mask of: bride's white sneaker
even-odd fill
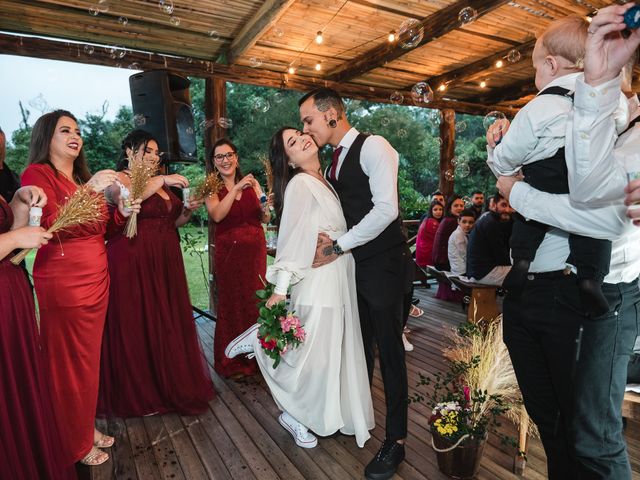
[[[285,411],[279,417],[279,422],[294,438],[296,444],[303,448],[313,448],[317,446],[317,439],[314,435],[310,433],[306,427],[297,421]]]
[[[255,347],[257,339],[259,325],[256,323],[229,343],[225,350],[225,355],[230,359],[242,354],[251,354],[255,351]]]

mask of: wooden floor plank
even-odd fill
[[[186,479],[191,480],[205,480],[207,477],[207,473],[189,436],[188,431],[188,423],[186,427],[177,414],[167,414],[162,416],[162,420],[170,439],[178,461]]]
[[[152,439],[149,438],[142,418],[132,418],[125,421],[133,453],[133,458],[138,478],[141,479],[151,479],[162,478],[153,451]]]

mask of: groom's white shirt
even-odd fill
[[[355,225],[345,234],[338,239],[338,243],[344,252],[363,245],[377,237],[390,224],[399,216],[398,205],[397,181],[399,157],[397,152],[383,136],[371,135],[364,142],[360,156],[360,164],[363,171],[369,178],[369,185],[372,195],[373,206],[370,212],[365,215],[359,223]],[[351,128],[344,136],[337,146],[342,147],[336,171],[336,178],[339,178],[341,167],[349,150],[359,133],[355,128]]]

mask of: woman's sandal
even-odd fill
[[[101,435],[99,439],[93,443],[94,447],[103,448],[108,448],[112,447],[115,441],[114,437],[109,436],[101,433],[100,435]]]
[[[424,311],[418,307],[414,305],[412,305],[409,315],[412,317],[416,318],[419,317],[424,314]]]
[[[86,456],[80,460],[80,464],[81,463],[88,466],[97,466],[102,464],[109,460],[109,455],[105,452],[94,446]]]

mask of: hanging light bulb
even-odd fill
[[[396,36],[394,31],[391,31],[388,36],[388,41],[389,43],[393,43],[396,39]]]
[[[504,64],[502,60],[497,60],[495,64],[496,68],[501,68]]]
[[[295,74],[296,70],[293,66],[289,66],[288,69],[288,73],[292,75]]]
[[[316,36],[315,41],[318,44],[322,44],[323,42],[323,33],[322,31],[318,31]]]
[[[439,92],[440,90],[441,92],[446,90],[446,86],[445,84],[441,84],[438,88]]]
[[[320,71],[322,69],[321,64],[321,62],[317,62],[315,66],[315,70],[318,71]]]
[[[482,88],[486,88],[486,81],[481,81],[480,83],[480,87]]]

